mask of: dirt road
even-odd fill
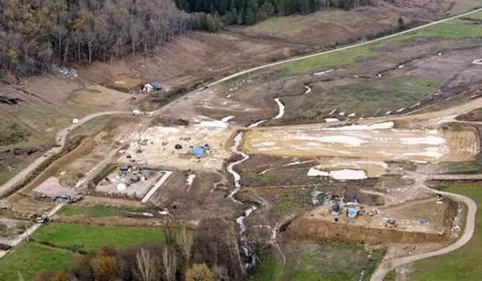
[[[107,111],[105,112],[100,112],[89,115],[80,120],[77,124],[73,124],[68,127],[63,129],[56,134],[56,145],[48,151],[42,156],[37,159],[27,167],[12,178],[0,187],[0,198],[4,196],[7,193],[13,188],[19,184],[31,173],[38,167],[50,158],[55,155],[61,152],[65,145],[68,134],[73,130],[89,121],[98,117],[109,115],[128,115],[132,113],[129,111]]]
[[[420,186],[432,192],[442,193],[445,196],[461,202],[465,203],[468,209],[466,223],[464,231],[461,237],[457,241],[442,249],[422,254],[389,260],[384,260],[371,277],[370,281],[383,281],[387,273],[397,267],[420,260],[432,257],[443,255],[458,249],[468,243],[474,234],[475,226],[475,217],[477,209],[476,203],[470,198],[457,194],[439,191],[436,191],[425,186],[423,182],[425,178],[417,177],[417,181]],[[445,179],[459,179],[460,175],[446,175]]]
[[[20,236],[16,237],[13,239],[6,239],[0,240],[0,243],[8,245],[12,247],[14,247],[21,243],[22,241],[26,239],[42,226],[42,223],[35,223],[22,234]],[[50,218],[56,214],[60,209],[66,205],[66,203],[62,203],[57,205],[47,214],[48,218]]]
[[[287,63],[311,58],[319,56],[326,55],[355,48],[366,45],[374,43],[399,36],[415,31],[423,29],[428,27],[470,15],[482,11],[482,8],[455,16],[433,22],[397,33],[375,39],[344,47],[339,48],[328,51],[324,51],[308,55],[293,58],[263,65],[238,72],[208,84],[201,88],[195,90],[185,95],[183,95],[173,100],[172,101],[156,110],[156,115],[161,114],[162,110],[172,105],[180,102],[190,96],[194,95],[203,91],[210,87],[220,84],[224,82],[241,76],[247,74],[260,70],[280,65]],[[309,93],[308,91],[305,93]]]
[[[273,63],[263,65],[242,71],[233,74],[218,80],[208,85],[210,87],[240,76],[259,70],[287,63],[333,53],[351,49],[403,35],[410,32],[423,29],[431,26],[466,16],[482,11],[482,8],[480,8],[469,12],[437,21],[414,28],[405,31],[368,41],[340,48],[332,50],[294,58]],[[19,173],[0,187],[0,198],[10,189],[21,181],[36,168],[52,156],[57,154],[64,148],[67,135],[70,131],[83,124],[99,116],[112,115],[118,115],[131,114],[131,112],[119,111],[110,111],[106,112],[101,112],[92,114],[80,120],[78,124],[74,124],[58,132],[56,136],[56,147],[54,147],[46,153],[46,157],[40,157],[26,168]],[[180,100],[186,98],[183,96],[177,99],[176,99],[162,107],[159,110],[179,101]],[[189,95],[197,93],[205,89],[199,89],[190,93]]]
[[[455,19],[467,16],[482,11],[482,8],[455,16],[433,22],[401,32],[371,40],[348,46],[331,50],[294,58],[264,65],[245,70],[231,75],[209,84],[209,87],[214,86],[221,83],[240,76],[259,70],[287,63],[315,57],[320,56],[351,49],[370,44],[392,38],[406,34],[414,31],[419,30],[435,25]]]
[[[441,174],[437,175],[432,175],[427,179],[431,180],[482,180],[482,174],[458,174],[454,175],[448,174]]]

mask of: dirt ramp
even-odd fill
[[[404,232],[392,229],[383,229],[367,228],[359,226],[336,223],[325,221],[313,220],[305,218],[301,218],[292,222],[288,227],[285,233],[290,239],[305,239],[327,241],[327,240],[334,241],[365,244],[372,245],[395,244],[410,244],[433,243],[443,243],[448,241],[447,237],[436,234],[413,232]]]
[[[461,226],[460,228],[461,223],[461,219],[465,216],[464,214],[466,210],[463,203],[448,199],[447,199],[447,206],[444,212],[443,223],[444,233],[448,235],[458,236],[460,234]]]

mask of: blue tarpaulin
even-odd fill
[[[348,208],[347,213],[348,211],[348,217],[353,218],[357,216],[358,212],[358,210],[354,208]]]
[[[199,147],[195,147],[190,150],[189,149],[189,154],[190,153],[195,156],[199,158],[204,156],[206,152],[206,148],[202,146],[197,146]]]
[[[154,81],[155,82],[151,82],[150,84],[153,88],[155,90],[161,90],[162,88],[162,87],[158,82]]]
[[[332,211],[337,212],[341,211],[340,210],[340,206],[339,203],[334,203],[332,206]]]

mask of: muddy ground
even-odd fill
[[[173,219],[196,223],[205,218],[222,218],[233,222],[250,207],[255,211],[245,220],[248,238],[273,243],[272,234],[281,230],[283,238],[348,241],[356,243],[382,244],[391,243],[446,243],[449,239],[438,234],[455,214],[449,204],[437,205],[434,196],[421,187],[425,175],[443,170],[447,162],[459,163],[476,161],[480,151],[480,133],[470,124],[456,125],[455,115],[482,107],[482,100],[473,95],[480,89],[482,69],[469,63],[482,51],[481,39],[450,40],[417,38],[411,40],[376,46],[369,55],[356,58],[352,64],[314,68],[301,74],[282,68],[265,71],[187,96],[159,112],[155,120],[147,118],[117,118],[84,127],[73,133],[72,141],[78,137],[82,140],[73,150],[59,158],[20,192],[7,199],[14,209],[2,211],[1,216],[25,218],[27,213],[44,212],[53,206],[53,201],[31,197],[32,188],[51,176],[58,177],[61,183],[73,189],[85,187],[110,164],[134,163],[174,172],[146,203],[159,219],[140,221],[122,218],[62,218],[60,222],[149,226],[160,226]],[[127,93],[147,79],[166,80],[170,87],[186,87],[236,69],[265,61],[293,55],[300,44],[242,34],[225,33],[216,35],[195,33],[187,37],[178,38],[155,55],[134,61],[128,59],[79,70],[80,78],[72,80],[56,76],[32,78],[8,93],[29,95],[28,105],[33,106],[36,97],[21,89],[47,91],[48,82],[58,81],[65,91],[57,90],[42,97],[43,108],[61,108],[66,111],[38,111],[22,120],[38,135],[23,144],[31,148],[51,138],[56,128],[72,122],[72,118],[108,108],[125,109],[142,104]],[[383,213],[374,219],[360,218],[355,225],[347,225],[345,220],[334,226],[327,211],[335,194],[345,202],[356,202],[368,209],[380,209]],[[138,201],[92,194],[77,205],[140,206]],[[211,148],[205,157],[195,158],[187,151],[193,146],[207,144]],[[382,223],[387,217],[397,217],[401,223],[400,231],[386,229]],[[437,112],[451,97],[461,98],[469,103]],[[393,122],[395,127],[356,131],[353,127]],[[337,178],[328,173],[345,170],[351,175],[363,173],[362,179]],[[7,112],[20,116],[31,109],[21,104]],[[365,26],[384,21],[390,26],[394,11],[385,18],[375,18]],[[245,137],[236,148],[232,139],[240,129]],[[350,146],[345,140],[362,137],[363,146]],[[320,136],[338,140],[328,145],[315,142]],[[236,172],[240,177],[240,193],[232,193],[236,186]],[[163,97],[154,96],[144,100],[156,101],[154,109]],[[259,127],[243,128],[258,121],[264,121]],[[228,172],[228,165],[247,159],[232,167],[235,172]],[[341,123],[330,124],[326,118],[338,119]],[[419,224],[422,214],[430,224]],[[410,9],[420,10],[416,0]],[[200,126],[204,121],[217,126]],[[410,112],[420,112],[420,115],[404,115]],[[372,8],[359,10],[364,14]],[[178,59],[189,63],[179,65]]]
[[[482,68],[472,64],[473,59],[479,56],[482,46],[482,41],[474,39],[458,40],[442,40],[433,38],[420,40],[414,39],[404,43],[394,43],[384,47],[376,47],[372,50],[377,55],[358,59],[356,65],[347,67],[325,67],[315,68],[309,73],[272,80],[272,73],[268,71],[260,77],[253,75],[244,80],[213,89],[219,103],[223,100],[228,104],[235,102],[250,104],[253,109],[267,107],[271,109],[260,114],[253,110],[250,120],[246,120],[246,116],[237,116],[233,120],[245,124],[273,114],[277,110],[273,99],[279,96],[286,108],[285,115],[280,119],[264,123],[262,126],[314,122],[323,122],[327,118],[346,120],[407,113],[458,96],[467,91],[467,96],[473,96],[472,87],[482,83],[481,74]],[[307,86],[312,90],[307,95]],[[450,68],[444,67],[451,64]]]
[[[174,173],[161,188],[151,199],[148,203],[153,205],[162,210],[167,209],[171,215],[176,218],[190,220],[199,220],[209,218],[225,218],[232,219],[244,209],[238,205],[226,199],[228,188],[231,184],[226,181],[224,175],[216,173],[188,171],[183,172],[179,171]],[[187,183],[188,175],[196,175],[191,184]]]
[[[111,109],[128,109],[132,106],[144,106],[146,98],[154,103],[165,103],[168,94],[164,93],[149,97],[138,95],[134,101],[130,93],[137,93],[141,85],[152,80],[157,80],[175,92],[235,71],[265,62],[278,60],[340,44],[344,44],[398,28],[398,17],[402,17],[406,25],[419,23],[435,19],[448,13],[458,13],[468,10],[476,5],[473,0],[460,0],[453,3],[448,1],[438,1],[427,6],[421,0],[392,3],[381,1],[374,3],[374,7],[367,7],[348,11],[323,11],[313,15],[283,18],[277,23],[281,28],[284,24],[296,30],[282,28],[278,31],[270,27],[269,21],[251,27],[241,28],[233,28],[219,34],[192,33],[187,36],[173,39],[170,43],[148,54],[111,61],[107,63],[96,62],[91,66],[75,65],[79,77],[69,77],[58,74],[45,75],[21,79],[21,84],[2,85],[0,104],[0,117],[5,123],[0,124],[2,131],[15,123],[17,132],[24,131],[28,134],[23,140],[18,140],[0,147],[0,151],[17,148],[43,150],[52,144],[52,139],[57,131],[71,123],[73,118],[80,118],[90,113]],[[6,181],[12,174],[14,169],[21,169],[32,157],[20,155],[11,156],[7,153],[2,156],[2,166],[9,170],[0,174],[0,182]],[[273,106],[258,101],[260,113]],[[216,116],[218,111],[209,113],[209,109],[204,109],[205,113],[211,116]],[[266,114],[259,114],[254,118],[260,118]]]

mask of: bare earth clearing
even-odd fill
[[[96,111],[115,109],[98,115],[125,115],[149,102],[164,104],[171,100],[167,93],[133,99],[125,90],[137,93],[137,86],[147,80],[164,80],[169,88],[190,87],[200,81],[210,80],[234,69],[294,55],[294,51],[307,46],[314,49],[352,38],[352,34],[372,34],[394,25],[399,15],[416,20],[427,20],[450,10],[450,4],[442,1],[431,10],[422,10],[424,2],[408,1],[411,5],[397,7],[381,3],[388,12],[385,17],[372,17],[372,7],[348,13],[360,13],[360,18],[346,23],[330,21],[332,17],[339,20],[340,12],[313,16],[308,28],[336,24],[344,31],[367,19],[372,19],[359,29],[344,33],[346,37],[302,44],[307,30],[275,31],[267,37],[264,24],[220,35],[194,34],[166,46],[154,57],[141,59],[141,63],[125,60],[79,69],[79,77],[74,79],[56,76],[30,78],[21,85],[5,87],[9,95],[23,98],[28,106],[11,107],[1,113],[13,117],[35,134],[21,145],[27,148],[53,139],[58,145],[17,177],[1,187],[7,190],[42,165],[29,182],[2,200],[0,214],[11,225],[29,219],[32,215],[45,213],[57,203],[78,195],[87,197],[72,205],[82,207],[103,205],[107,206],[145,208],[141,211],[129,210],[139,218],[135,219],[120,216],[101,218],[76,215],[70,218],[60,217],[57,221],[104,225],[164,226],[167,220],[194,227],[205,218],[220,218],[237,222],[241,230],[239,235],[246,253],[251,251],[250,245],[259,242],[271,245],[276,258],[286,262],[284,248],[289,250],[299,240],[363,243],[391,248],[372,280],[381,280],[389,270],[406,262],[444,253],[458,248],[469,240],[473,231],[475,208],[469,198],[447,194],[441,202],[424,182],[428,179],[450,180],[479,179],[480,175],[438,175],[442,165],[469,163],[477,166],[480,147],[479,121],[459,121],[457,116],[482,108],[482,67],[473,61],[480,58],[482,39],[480,33],[460,33],[471,25],[470,20],[456,19],[440,25],[456,29],[454,33],[432,36],[433,29],[386,40],[309,59],[279,65],[193,92],[162,107],[150,115],[137,117],[115,117],[100,121],[84,119],[55,135],[57,127],[66,127],[75,119]],[[8,237],[0,242],[16,246],[28,233],[15,237]],[[43,106],[32,111],[37,96],[27,93],[36,90]],[[45,183],[55,183],[53,195],[40,188]],[[55,80],[62,86],[50,92],[48,84]],[[334,215],[333,206],[337,201],[342,211]],[[396,228],[386,224],[389,219],[397,220]],[[418,249],[404,251],[399,248],[414,246]],[[358,216],[346,215],[356,208]],[[292,42],[290,36],[301,40]]]

